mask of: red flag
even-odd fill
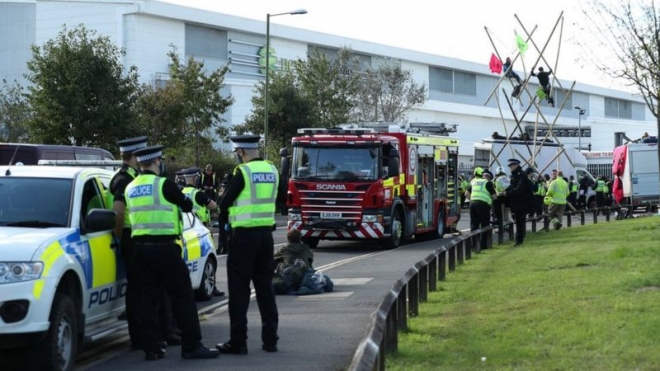
[[[500,74],[502,71],[503,65],[501,60],[493,53],[491,56],[490,62],[489,66],[492,73],[495,73]]]

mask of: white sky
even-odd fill
[[[578,47],[579,42],[595,45],[588,40],[593,37],[583,31],[587,24],[581,9],[588,6],[588,0],[456,0],[452,1],[440,0],[163,0],[169,2],[265,21],[267,13],[275,14],[303,8],[309,12],[303,15],[271,17],[271,25],[279,24],[419,51],[487,64],[494,49],[484,28],[488,27],[490,34],[503,59],[515,51],[515,41],[514,30],[525,37],[523,29],[516,19],[516,14],[529,33],[537,24],[533,39],[541,50],[563,10],[564,14],[563,30],[558,26],[543,54],[560,79],[610,88],[631,90],[623,87],[623,83],[602,75],[592,65],[582,48]],[[531,42],[524,58],[525,70],[529,72],[538,55]],[[593,50],[601,58],[608,58],[612,54],[606,50]],[[516,61],[514,69],[523,71],[523,63]],[[605,0],[619,5],[619,0]],[[560,62],[555,65],[557,56]]]

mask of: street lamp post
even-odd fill
[[[267,14],[266,44],[265,63],[265,75],[264,98],[264,159],[268,159],[267,150],[268,126],[268,108],[269,104],[268,99],[269,77],[270,61],[270,18],[275,16],[286,15],[300,15],[308,13],[305,9],[299,9],[293,11],[281,13],[273,14]]]
[[[578,110],[578,150],[581,150],[581,116],[585,114],[586,113],[586,109],[584,109],[579,106],[575,106],[574,109]]]

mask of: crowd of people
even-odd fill
[[[239,164],[230,176],[226,176],[220,181],[209,164],[202,173],[198,167],[177,171],[175,181],[165,176],[165,165],[162,146],[147,146],[147,137],[129,138],[118,143],[123,164],[111,181],[108,194],[109,203],[117,215],[113,244],[120,248],[127,274],[126,313],[132,350],[144,350],[146,360],[152,361],[164,358],[167,346],[181,345],[181,357],[185,359],[214,358],[222,354],[247,354],[247,312],[250,299],[250,283],[254,286],[262,321],[261,331],[262,349],[267,352],[277,352],[278,313],[273,285],[274,245],[272,231],[275,225],[275,205],[283,200],[278,171],[273,164],[260,158],[258,148],[259,136],[246,135],[230,137]],[[210,224],[210,211],[217,209],[225,240],[220,236],[221,252],[225,251],[228,277],[230,331],[228,341],[216,345],[215,350],[203,346],[198,315],[188,268],[182,256],[180,240],[183,229],[182,212],[194,212],[203,223]],[[225,295],[217,291],[216,296]]]
[[[529,166],[524,172],[519,159],[509,159],[507,165],[510,172],[510,177],[502,166],[497,169],[495,176],[488,170],[478,167],[474,169],[471,181],[467,176],[459,175],[460,208],[469,208],[471,231],[490,225],[501,226],[513,219],[516,229],[515,246],[521,245],[524,241],[527,217],[538,216],[548,213],[550,219],[550,226],[556,230],[562,228],[562,219],[567,209],[574,212],[592,207],[610,207],[614,204],[612,192],[614,182],[601,174],[595,182],[585,173],[579,180],[572,175],[565,177],[562,171],[552,170],[550,174],[539,174]],[[589,206],[587,196],[590,189],[595,191],[595,203]],[[481,247],[485,249],[486,243],[485,238],[481,243]]]

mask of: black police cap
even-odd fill
[[[147,136],[138,136],[140,137],[135,137],[121,140],[117,142],[121,153],[132,153],[137,150],[147,147],[147,143],[148,139]]]
[[[508,166],[515,164],[516,165],[520,165],[521,161],[517,159],[513,158],[512,158],[508,160]]]
[[[238,135],[236,136],[230,136],[230,140],[232,143],[232,149],[239,149],[237,148],[246,149],[259,149],[259,142],[261,138],[259,135]]]
[[[150,161],[154,159],[163,157],[163,152],[164,146],[160,145],[154,145],[156,146],[151,146],[139,149],[133,152],[133,155],[136,156],[138,162],[140,163]]]
[[[177,173],[176,175],[179,175],[188,178],[193,177],[199,175],[200,171],[201,171],[199,167],[192,167],[190,168],[184,169]]]

